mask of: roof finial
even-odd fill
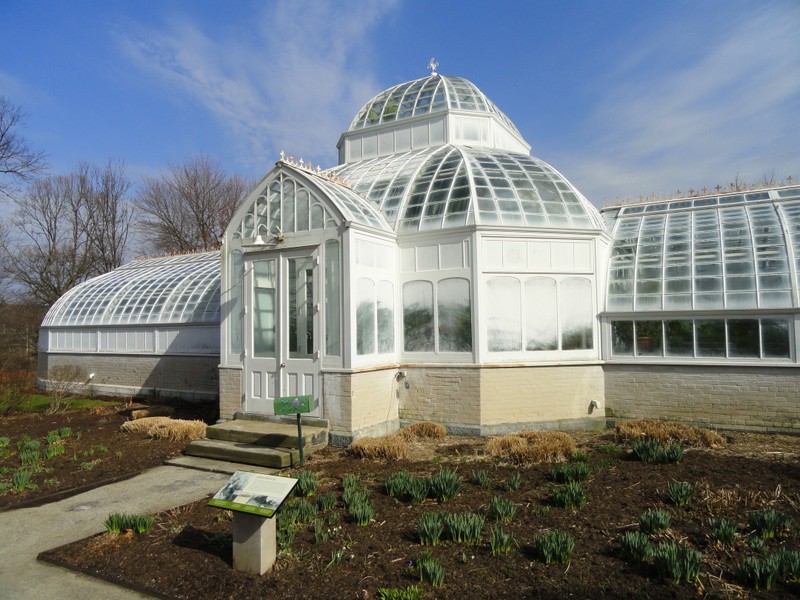
[[[437,74],[436,70],[440,64],[432,57],[429,62],[427,66],[427,69],[431,70],[431,75],[435,75]]]

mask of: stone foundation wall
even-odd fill
[[[170,356],[103,354],[96,353],[82,354],[64,354],[40,352],[37,367],[37,381],[41,387],[47,388],[50,369],[55,366],[63,365],[76,366],[84,369],[87,374],[94,373],[91,383],[91,391],[96,394],[130,396],[156,396],[196,400],[215,400],[219,395],[218,356]]]
[[[660,418],[713,427],[757,431],[800,432],[800,368],[786,368],[682,365],[678,366],[605,364],[605,391],[608,417],[625,418]]]
[[[481,421],[480,391],[481,387],[481,371],[475,368],[453,367],[436,367],[418,368],[410,367],[404,380],[398,381],[398,392],[400,405],[399,416],[405,422],[432,421],[446,425],[453,432],[467,432],[479,429]],[[404,387],[407,381],[408,388]]]
[[[601,427],[605,425],[605,395],[603,365],[560,365],[556,366],[497,368],[485,368],[480,370],[481,415],[481,434],[493,434],[528,428],[556,428]],[[591,405],[592,401],[597,403],[596,407]]]
[[[398,427],[398,410],[396,368],[353,373],[323,373],[323,417],[329,420],[331,436],[335,443],[346,443],[355,438],[370,435],[379,435],[395,431]]]
[[[229,420],[233,419],[236,413],[243,410],[243,396],[242,367],[228,367],[219,365],[219,388],[220,420]]]
[[[604,424],[604,389],[602,365],[566,365],[554,367],[444,367],[408,368],[408,389],[401,383],[399,389],[400,407],[399,416],[403,422],[425,421],[429,420],[445,424],[453,433],[487,435],[529,428],[599,426]],[[589,407],[592,400],[597,401],[597,408]]]

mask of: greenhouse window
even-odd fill
[[[791,359],[790,332],[790,321],[786,319],[733,318],[729,319],[633,320],[611,320],[611,353],[613,357],[668,357],[711,359]]]

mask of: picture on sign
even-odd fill
[[[285,499],[291,492],[298,480],[293,478],[273,476],[245,471],[236,471],[222,488],[209,502],[211,506],[268,517],[272,517]]]
[[[301,395],[299,396],[294,396],[276,397],[274,400],[274,414],[279,415],[283,415],[299,413],[307,413],[313,411],[314,401],[313,395]]]

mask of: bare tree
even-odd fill
[[[251,186],[250,182],[238,175],[227,176],[219,164],[204,156],[199,156],[177,166],[171,166],[168,172],[156,178],[145,178],[136,204],[141,213],[139,223],[143,237],[147,240],[155,251],[167,253],[178,253],[219,248],[223,234],[237,207]]]
[[[94,270],[100,273],[107,272],[121,266],[125,257],[132,223],[134,219],[133,208],[126,199],[133,184],[125,175],[125,164],[121,161],[109,160],[102,168],[86,163],[79,165],[78,172],[83,190],[85,206],[85,221],[84,226],[89,233],[89,242],[95,262]]]
[[[11,220],[12,229],[4,239],[0,239],[2,262],[12,283],[23,291],[26,299],[42,306],[49,306],[76,284],[119,266],[122,262],[132,218],[132,214],[124,197],[131,185],[125,177],[122,163],[109,162],[103,169],[84,163],[74,173],[49,177],[33,181],[23,196],[15,200],[16,210]]]
[[[0,95],[0,196],[11,198],[18,190],[15,184],[21,181],[27,181],[45,169],[45,163],[43,153],[32,150],[20,135],[18,129],[23,117],[21,111],[11,103],[8,98]]]

